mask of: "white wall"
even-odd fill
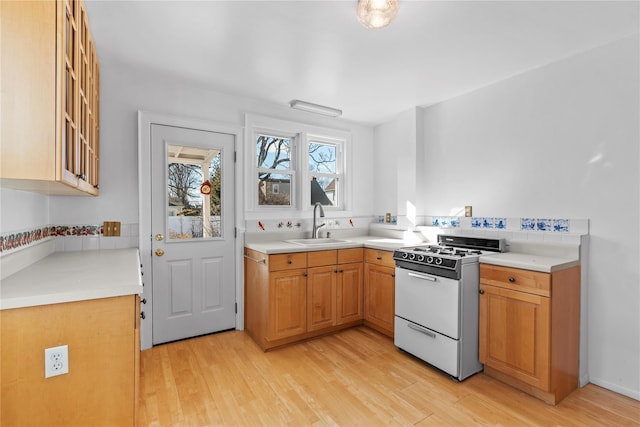
[[[425,109],[424,116],[424,154],[422,167],[416,178],[423,176],[426,184],[421,212],[427,215],[448,215],[465,205],[472,205],[474,216],[569,218],[589,218],[591,222],[588,267],[588,373],[592,382],[640,400],[640,157],[639,40],[637,35],[526,73]],[[404,131],[386,132],[396,124],[377,127],[376,142],[406,136]],[[404,123],[403,117],[393,123]]]
[[[371,183],[373,175],[373,157],[370,149],[373,138],[373,131],[371,127],[292,110],[288,106],[288,99],[283,99],[283,106],[263,103],[255,100],[227,95],[206,89],[195,83],[190,84],[178,79],[160,76],[148,71],[134,70],[115,64],[101,63],[101,159],[100,196],[96,198],[51,197],[51,222],[56,223],[100,223],[105,220],[138,223],[138,206],[137,111],[142,110],[242,126],[244,122],[244,112],[249,112],[352,132],[353,154],[352,170],[348,178],[353,179],[354,215],[371,214],[373,201]]]
[[[49,225],[49,203],[50,197],[34,193],[26,192],[0,187],[0,234],[16,231],[29,231],[41,227]]]

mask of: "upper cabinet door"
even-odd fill
[[[54,2],[1,2],[2,54],[2,143],[0,147],[2,186],[47,194],[73,195],[82,194],[98,195],[99,146],[98,142],[99,124],[99,67],[83,1],[65,0]]]

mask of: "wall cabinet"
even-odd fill
[[[580,271],[578,266],[552,273],[547,273],[481,264],[480,269],[480,338],[479,359],[485,366],[485,373],[514,386],[551,404],[556,404],[578,386],[579,353]]]
[[[52,2],[1,2],[2,69],[1,84],[2,88],[1,109],[2,123],[0,151],[1,186],[49,194],[77,195],[82,194],[98,195],[99,183],[99,65],[84,3],[77,0],[63,0]]]
[[[364,323],[369,326],[393,338],[394,334],[395,294],[395,263],[392,257],[394,253],[390,252],[372,249],[365,249],[365,292]]]
[[[268,255],[245,248],[245,329],[261,348],[267,349],[283,345],[354,325],[362,322],[363,312],[363,248],[319,251],[304,253],[292,253]]]
[[[45,425],[74,426],[134,426],[137,407],[139,360],[139,298],[136,294],[116,297],[12,309],[0,310],[2,344],[1,353],[1,402],[2,424],[9,426]],[[69,373],[49,378],[44,378],[44,348],[68,345]]]

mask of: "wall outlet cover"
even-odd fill
[[[44,351],[45,367],[45,378],[56,376],[69,373],[68,352],[68,345],[59,346],[45,349]]]

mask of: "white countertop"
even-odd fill
[[[130,249],[98,250],[54,253],[0,281],[0,309],[8,309],[127,295],[141,294],[143,290],[140,272],[140,260],[137,248]]]
[[[421,243],[411,240],[407,240],[374,236],[353,236],[349,237],[338,237],[342,242],[320,245],[316,246],[312,245],[300,245],[280,240],[245,243],[246,247],[262,253],[269,254],[303,252],[363,247],[368,248],[392,251],[404,246],[413,246]]]
[[[575,258],[567,258],[526,253],[505,252],[505,253],[486,255],[480,257],[480,263],[530,270],[549,273],[575,266],[580,264],[579,259]]]

